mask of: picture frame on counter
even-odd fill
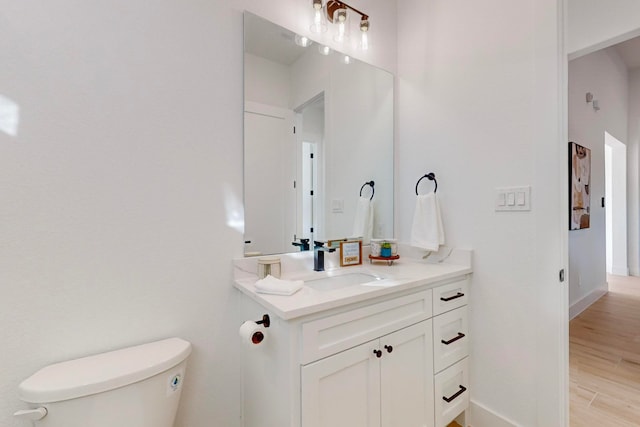
[[[341,267],[345,266],[360,265],[362,264],[362,240],[355,240],[353,241],[344,241],[340,242],[340,265]]]

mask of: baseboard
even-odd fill
[[[629,276],[629,268],[628,268],[625,266],[614,266],[616,265],[612,266],[612,273],[613,275],[624,276]]]
[[[607,293],[607,290],[603,289],[596,289],[591,292],[570,306],[569,311],[569,320],[573,319]]]
[[[500,415],[481,404],[472,400],[471,399],[468,412],[469,414],[469,420],[467,423],[467,427],[517,427],[517,424]]]

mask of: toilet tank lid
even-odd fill
[[[159,341],[50,365],[40,370],[22,382],[19,386],[19,395],[23,401],[31,403],[46,403],[57,402],[81,397],[103,392],[141,381],[176,366],[187,358],[191,352],[191,344],[179,338],[171,338]]]

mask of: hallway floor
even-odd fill
[[[610,292],[570,322],[570,414],[572,427],[621,427],[640,426],[640,278],[636,277],[608,276]]]

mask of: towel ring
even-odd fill
[[[362,192],[365,186],[369,185],[371,187],[372,191],[372,193],[370,199],[371,200],[373,199],[375,192],[374,186],[375,184],[373,180],[372,181],[366,182],[363,184],[360,190],[360,197],[362,197]]]
[[[420,183],[422,179],[427,178],[431,181],[434,181],[435,186],[434,193],[437,192],[438,184],[434,173],[431,172],[421,177],[417,182],[415,187],[415,191],[416,195],[419,195],[418,190],[419,183]]]

